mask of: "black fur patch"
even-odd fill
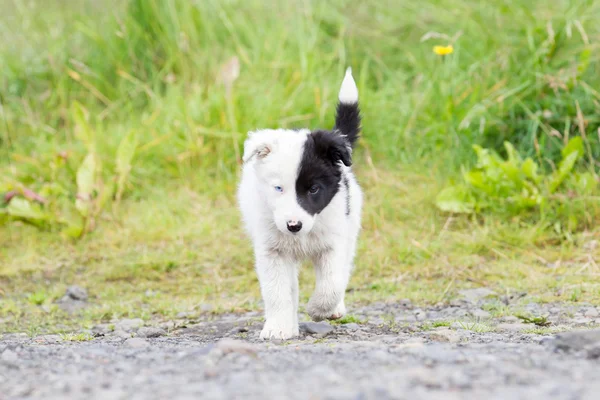
[[[328,205],[339,190],[342,174],[340,161],[347,166],[351,166],[351,154],[345,139],[337,133],[329,131],[315,131],[308,135],[304,147],[302,159],[299,168],[296,184],[297,199],[302,208],[312,215],[318,214]],[[316,187],[316,193],[311,193],[311,188],[313,192]]]

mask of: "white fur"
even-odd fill
[[[244,147],[244,164],[238,192],[238,199],[245,227],[253,243],[257,273],[265,306],[265,323],[260,337],[264,339],[287,339],[299,335],[298,316],[298,270],[302,260],[309,259],[313,261],[316,275],[316,288],[306,308],[309,315],[315,320],[340,318],[346,313],[344,295],[353,266],[357,238],[359,233],[362,203],[362,193],[350,168],[341,164],[343,178],[348,180],[348,193],[345,186],[340,182],[339,190],[325,209],[315,216],[308,214],[296,201],[295,184],[304,146],[309,130],[280,130],[261,130],[250,133]],[[340,92],[340,99],[357,101],[357,90],[351,75],[348,71]],[[302,230],[296,234],[289,233],[286,224],[288,220],[302,221]],[[350,214],[346,215],[348,194],[350,199]],[[275,191],[274,186],[282,186],[283,192]]]
[[[346,71],[345,76],[340,89],[338,98],[339,98],[340,103],[347,104],[354,104],[358,102],[358,90],[355,82],[352,75],[352,71],[349,66]]]

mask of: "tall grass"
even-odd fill
[[[146,177],[164,171],[186,175],[200,167],[227,176],[233,171],[246,130],[267,126],[330,126],[340,72],[348,65],[355,66],[365,117],[364,144],[381,160],[406,163],[441,157],[454,168],[471,157],[470,144],[478,143],[502,149],[504,139],[518,144],[518,150],[554,159],[565,136],[577,134],[577,106],[581,109],[593,155],[598,156],[597,136],[600,75],[598,69],[598,25],[594,23],[600,15],[600,6],[597,2],[543,1],[484,2],[451,0],[426,2],[371,1],[215,1],[133,0],[125,2],[102,1],[77,4],[8,1],[3,8],[11,11],[2,28],[3,154],[73,146],[73,123],[67,110],[75,99],[91,110],[106,147],[114,147],[129,127],[136,127],[144,133]],[[241,62],[241,73],[229,100],[218,80],[220,66],[234,55]],[[453,42],[456,53],[444,59],[432,53],[432,45]]]

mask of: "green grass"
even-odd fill
[[[359,303],[407,298],[421,305],[451,300],[460,288],[487,286],[502,294],[527,291],[526,301],[585,301],[600,304],[599,231],[600,202],[598,190],[584,197],[563,192],[567,217],[585,221],[584,228],[566,231],[541,210],[535,219],[486,215],[466,217],[444,214],[434,207],[435,196],[446,186],[460,180],[461,167],[474,165],[473,143],[503,151],[502,142],[509,139],[523,156],[533,156],[544,170],[551,171],[568,136],[584,136],[586,156],[577,169],[594,170],[599,160],[600,88],[600,2],[526,1],[483,2],[471,0],[410,1],[342,0],[330,1],[177,1],[173,0],[83,1],[65,6],[63,1],[31,2],[0,0],[0,188],[25,187],[52,199],[42,210],[44,218],[34,224],[7,218],[0,206],[0,330],[56,330],[124,317],[172,318],[181,312],[201,314],[203,304],[212,304],[215,312],[259,309],[260,297],[249,244],[241,229],[234,200],[241,150],[246,131],[264,127],[331,127],[336,95],[346,65],[353,66],[361,98],[364,133],[355,154],[355,169],[365,192],[364,227],[347,302],[350,309]],[[73,317],[49,306],[72,283],[88,288],[91,306]],[[92,151],[97,157],[90,193],[94,212],[83,219],[76,195],[84,185],[75,178],[82,162]],[[138,143],[120,196],[107,189],[122,181],[119,144],[132,131]],[[228,91],[222,81],[224,62],[238,58],[241,72]],[[301,273],[302,302],[307,300],[314,280],[308,268]],[[455,53],[441,58],[431,48],[452,42]],[[75,241],[82,218],[88,232]]]
[[[365,324],[367,321],[361,319],[351,314],[349,314],[337,320],[332,321],[331,320],[332,324],[340,324],[340,325],[353,323],[358,324]]]
[[[71,333],[66,333],[68,334],[61,334],[60,336],[63,341],[79,342],[92,340],[93,338],[92,336],[86,333],[75,334]]]
[[[452,321],[440,320],[435,320],[430,322],[426,322],[421,326],[421,330],[425,331],[429,331],[437,328],[444,327],[449,327],[452,325]]]

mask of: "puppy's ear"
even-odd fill
[[[316,131],[311,134],[314,141],[315,150],[321,157],[326,159],[335,165],[340,161],[346,166],[352,166],[351,150],[347,141],[343,137],[336,133],[327,131]]]
[[[250,132],[247,139],[244,144],[243,162],[245,163],[252,159],[255,156],[261,160],[268,156],[273,150],[275,140],[271,131],[257,131],[255,132]]]
[[[347,145],[346,141],[342,139],[341,141],[337,141],[332,144],[329,151],[330,159],[335,163],[342,161],[344,165],[348,167],[352,165],[351,152]]]

